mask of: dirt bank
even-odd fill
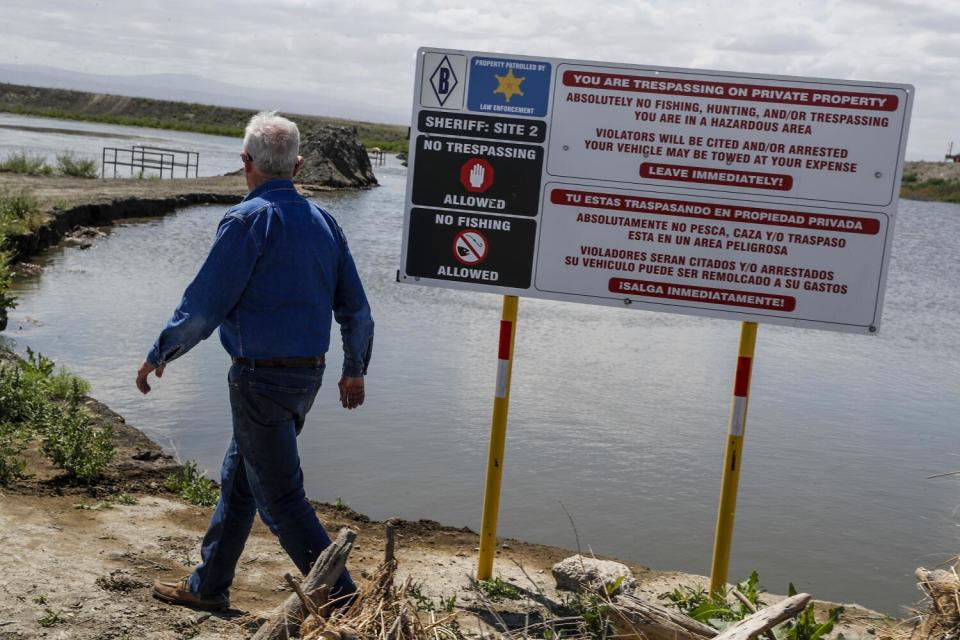
[[[124,638],[246,638],[245,623],[279,604],[290,593],[282,579],[284,572],[297,572],[270,532],[258,520],[240,563],[229,612],[212,616],[158,602],[149,595],[153,579],[180,579],[198,561],[199,543],[211,510],[193,506],[165,495],[136,493],[137,504],[80,510],[77,503],[97,507],[97,500],[82,496],[0,495],[0,592],[0,639],[33,638],[119,639]],[[474,569],[477,537],[474,533],[445,528],[430,522],[396,522],[400,572],[421,584],[422,595],[434,602],[454,596],[466,635],[488,628],[480,615],[484,611],[468,581]],[[535,600],[544,596],[559,603],[564,597],[555,590],[549,567],[571,551],[503,539],[496,566],[497,574],[526,593],[522,600],[499,603],[500,615],[521,625],[525,614],[543,615]],[[317,508],[321,518],[332,531],[346,525],[359,530],[358,540],[348,566],[358,581],[373,571],[383,556],[383,524],[354,519],[328,504]],[[651,598],[680,584],[705,584],[705,578],[683,574],[655,572],[633,565],[642,593]],[[841,631],[849,637],[888,629],[884,616],[852,606],[847,611]],[[55,620],[49,628],[40,624]]]
[[[222,176],[207,178],[167,180],[97,180],[63,177],[39,177],[5,173],[0,173],[0,190],[27,191],[37,198],[48,214],[48,222],[30,234],[10,238],[15,262],[24,260],[55,244],[77,226],[103,226],[123,218],[160,216],[189,205],[208,203],[232,204],[240,201],[248,191],[242,176]]]

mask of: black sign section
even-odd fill
[[[544,147],[462,139],[433,137],[420,135],[417,139],[412,195],[412,202],[416,205],[473,210],[486,212],[533,216],[537,215]]]
[[[418,131],[425,133],[491,139],[519,142],[542,143],[546,138],[546,121],[469,114],[429,111],[420,111],[418,119]]]
[[[407,254],[406,275],[415,277],[456,281],[524,289],[530,287],[536,229],[536,222],[532,220],[483,215],[465,212],[430,210],[415,208],[411,210]]]

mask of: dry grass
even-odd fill
[[[960,557],[956,557],[944,564],[945,568],[930,570],[919,568],[915,573],[918,580],[918,586],[926,597],[926,611],[917,613],[918,624],[908,631],[911,638],[954,640],[960,638],[960,576],[957,571],[960,566]],[[905,638],[909,634],[904,633]]]
[[[457,638],[456,634],[444,625],[454,618],[454,614],[425,625],[421,620],[416,606],[408,592],[412,581],[408,577],[398,589],[395,585],[396,559],[381,564],[373,578],[364,585],[351,605],[343,610],[337,609],[326,619],[323,615],[330,605],[324,603],[314,614],[308,615],[301,628],[301,637],[305,640],[437,640],[442,636]]]

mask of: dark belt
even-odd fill
[[[234,363],[255,368],[260,367],[289,368],[316,368],[325,364],[325,355],[320,356],[287,358],[276,358],[254,359],[242,357],[235,357],[232,359]]]

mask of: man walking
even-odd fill
[[[167,364],[184,354],[219,327],[221,343],[234,360],[228,375],[233,429],[221,471],[221,495],[202,543],[201,562],[189,577],[179,582],[156,582],[153,595],[164,601],[210,610],[227,608],[236,566],[257,512],[304,575],[330,540],[305,496],[296,440],[320,386],[330,340],[331,314],[340,325],[344,352],[343,375],[339,383],[341,405],[350,410],[364,403],[364,377],[371,354],[374,326],[365,293],[342,230],[328,213],[300,196],[291,181],[302,165],[297,125],[271,111],[255,114],[246,127],[242,156],[249,195],[223,217],[209,255],[137,373],[136,385],[144,395],[150,391],[148,376],[152,371],[160,379]],[[346,570],[333,588],[332,597],[346,597],[357,590]]]

